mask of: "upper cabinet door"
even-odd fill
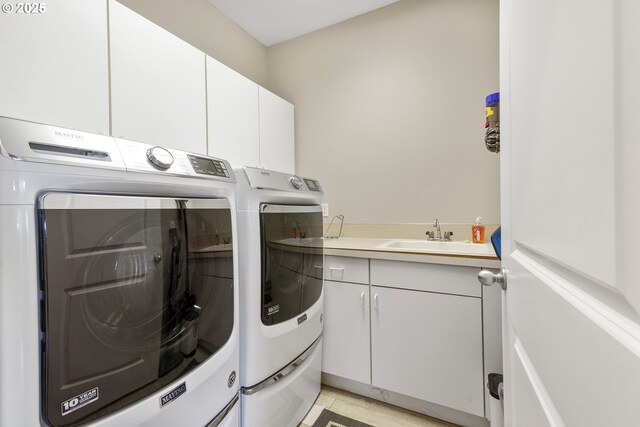
[[[0,115],[90,132],[107,134],[109,130],[107,12],[106,1],[57,0],[53,2],[41,3],[46,9],[40,14],[0,13],[0,51],[2,55],[2,65],[0,69]]]
[[[207,88],[208,120],[208,155],[228,160],[233,167],[250,166],[258,166],[260,162],[260,143],[258,95],[258,85],[250,80],[211,57],[207,57]]]
[[[263,88],[259,87],[260,135],[260,162],[262,166],[268,169],[295,174],[294,124],[294,106],[290,103]]]
[[[111,75],[112,131],[113,136],[205,154],[207,145],[206,130],[205,54],[151,22],[115,1],[109,0],[109,11]]]

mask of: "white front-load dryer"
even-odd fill
[[[275,171],[246,167],[235,171],[238,182],[238,216],[240,263],[241,366],[240,370],[242,423],[243,427],[282,427],[297,426],[311,407],[320,390],[323,319],[323,225],[321,204],[323,200],[323,193],[318,181]]]
[[[0,426],[206,426],[238,426],[239,351],[237,246],[235,177],[228,163],[222,160],[141,143],[0,117],[0,353]]]

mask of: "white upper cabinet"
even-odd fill
[[[294,106],[212,58],[114,0],[96,1],[58,0],[52,4],[46,3],[44,13],[37,14],[0,13],[0,51],[4,54],[0,72],[0,115],[95,133],[99,133],[224,158],[234,166],[257,166],[289,173],[295,173],[294,136]]]
[[[207,150],[205,67],[205,54],[158,26],[115,1],[109,0],[109,13],[111,74],[112,135],[129,139],[205,154]]]
[[[240,74],[211,57],[207,57],[207,99],[208,111],[208,155],[223,158],[229,161],[233,167],[250,166],[260,166],[260,142],[258,94],[258,85]]]
[[[258,166],[268,169],[291,173],[295,173],[294,138],[294,108],[292,104],[256,84],[213,58],[207,57],[208,155],[227,159],[234,167],[249,166]]]
[[[0,13],[0,51],[2,55],[2,65],[0,69],[0,115],[90,132],[107,134],[109,129],[108,54],[107,27],[107,6],[105,1],[58,0],[40,4],[47,8],[41,14]],[[16,8],[18,3],[10,2]]]
[[[294,105],[288,102],[260,86],[259,91],[260,146],[260,162],[262,166],[268,169],[291,173],[295,173],[294,129]]]

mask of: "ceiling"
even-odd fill
[[[267,47],[337,23],[368,12],[398,1],[399,0],[208,0],[211,4]]]

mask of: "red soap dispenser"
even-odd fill
[[[473,243],[484,243],[485,241],[485,226],[481,223],[482,217],[477,217],[474,224],[472,226],[472,239]]]

